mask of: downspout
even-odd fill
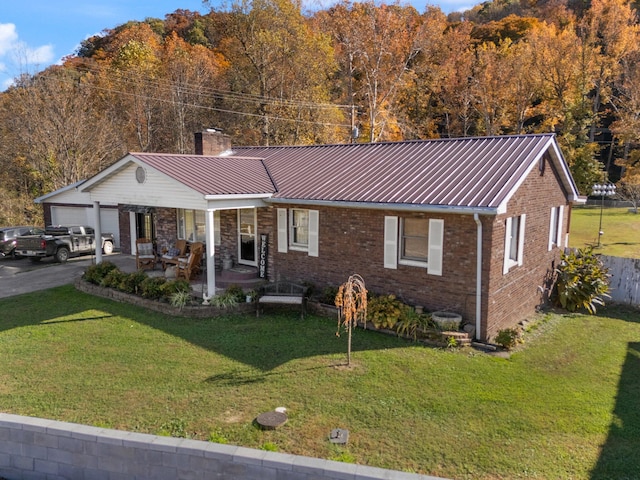
[[[481,306],[482,268],[482,225],[478,213],[474,213],[474,217],[477,227],[477,245],[476,288],[476,317],[475,334],[476,340],[480,340],[481,336]]]

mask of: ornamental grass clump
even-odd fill
[[[604,297],[609,297],[609,277],[608,270],[603,264],[598,256],[594,254],[590,247],[562,254],[560,266],[556,269],[557,279],[556,283],[557,301],[565,309],[572,312],[584,308],[591,314],[595,314],[597,305],[604,305]]]

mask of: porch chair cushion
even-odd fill
[[[141,243],[137,245],[139,258],[140,257],[145,257],[154,256],[153,253],[153,244],[151,243]]]

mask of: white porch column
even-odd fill
[[[94,243],[96,258],[96,264],[102,263],[102,246],[101,242],[102,236],[101,222],[100,209],[100,204],[97,200],[93,202],[94,218],[94,232],[95,234]]]
[[[206,238],[206,258],[207,280],[207,289],[205,301],[209,298],[214,297],[216,292],[215,277],[215,229],[214,214],[215,210],[207,210],[205,218]]]

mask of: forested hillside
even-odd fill
[[[587,195],[593,182],[605,180],[603,169],[616,182],[623,171],[631,177],[640,156],[640,35],[635,3],[622,0],[531,0],[486,2],[466,12],[447,15],[434,6],[421,13],[407,5],[344,1],[325,9],[305,13],[293,0],[244,0],[224,9],[212,9],[207,15],[181,10],[142,22],[129,22],[84,41],[80,49],[61,65],[18,79],[15,86],[0,94],[0,157],[0,224],[37,223],[41,211],[33,203],[34,198],[95,174],[130,151],[192,152],[193,132],[212,127],[225,131],[236,145],[370,142],[462,136],[555,132],[582,193]]]

